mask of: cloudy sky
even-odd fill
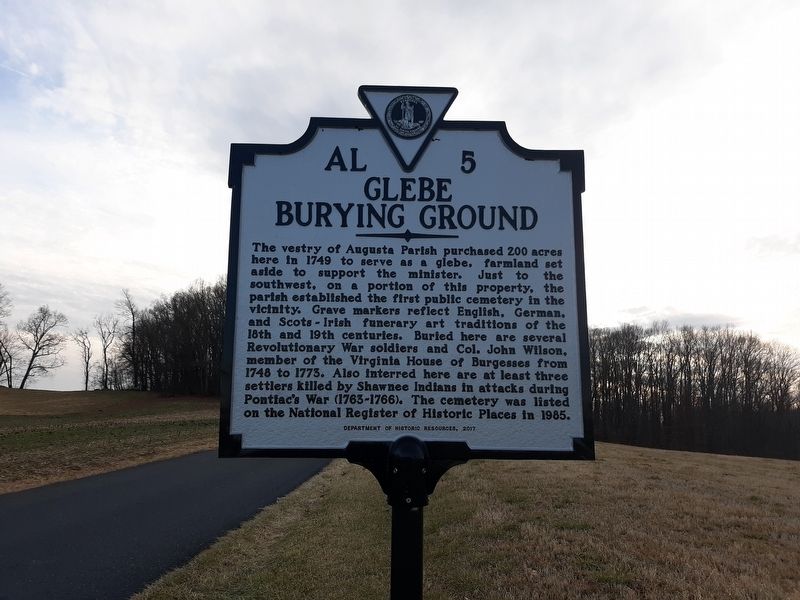
[[[676,324],[730,324],[800,348],[800,196],[796,179],[800,160],[800,2],[695,1],[357,2],[52,2],[0,0],[0,280],[14,301],[12,326],[42,303],[66,313],[73,327],[89,325],[96,314],[112,311],[123,287],[143,306],[200,278],[210,281],[225,273],[230,195],[226,182],[230,142],[286,143],[304,133],[309,116],[367,117],[356,95],[360,84],[454,86],[460,91],[448,119],[504,120],[516,141],[529,148],[586,150],[584,225],[589,323],[599,326],[667,319]],[[36,387],[77,390],[81,384],[79,356],[69,349],[68,365]]]

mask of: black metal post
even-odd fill
[[[423,584],[423,507],[409,508],[395,506],[392,510],[391,565],[391,575],[390,600],[421,600]]]
[[[411,436],[406,436],[394,441],[389,450],[389,479],[390,491],[387,499],[392,508],[391,573],[391,600],[422,600],[423,554],[423,508],[428,502],[426,487],[426,475],[428,471],[428,452],[425,443]]]
[[[412,436],[404,436],[390,443],[351,442],[347,449],[348,461],[362,465],[373,473],[387,496],[387,501],[392,507],[391,566],[390,600],[422,600],[423,580],[423,509],[440,478],[449,468],[467,461],[468,449],[465,444],[431,443],[434,452],[445,450],[448,457],[431,459],[428,444]]]

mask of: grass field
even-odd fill
[[[441,482],[425,513],[425,598],[465,600],[611,598],[684,599],[800,599],[800,462],[661,451],[600,444],[596,463],[476,461],[450,471]],[[372,476],[361,468],[337,460],[322,473],[190,562],[136,596],[136,600],[185,599],[352,599],[388,597],[390,512]]]
[[[214,399],[167,397],[141,392],[57,392],[0,388],[0,493],[16,491],[40,485],[89,475],[215,447],[217,441],[218,401]]]

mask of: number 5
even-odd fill
[[[476,162],[474,158],[474,151],[468,150],[462,150],[462,156],[461,171],[466,174],[472,173],[476,167]]]

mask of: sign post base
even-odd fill
[[[423,509],[440,478],[449,468],[464,463],[467,459],[431,459],[427,443],[412,436],[404,436],[389,444],[382,443],[354,442],[348,446],[348,461],[365,467],[375,476],[387,497],[387,501],[392,507],[391,570],[390,600],[422,600],[423,552]]]

